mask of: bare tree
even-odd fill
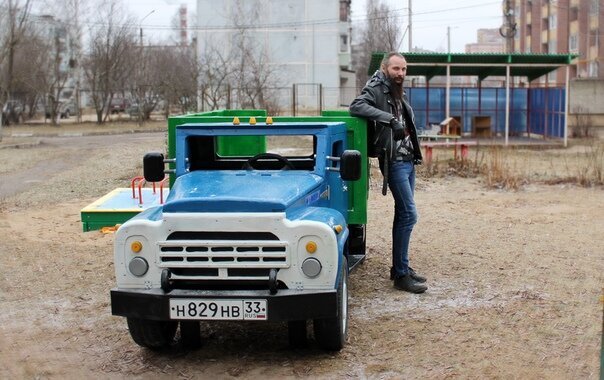
[[[7,12],[6,16],[8,20],[8,28],[5,39],[2,43],[2,48],[0,56],[0,64],[2,64],[5,56],[6,58],[6,93],[10,96],[12,95],[13,87],[14,60],[17,47],[22,40],[28,25],[27,22],[30,15],[31,7],[31,0],[26,0],[23,4],[18,0],[7,0],[6,8]]]
[[[80,86],[82,79],[82,75],[81,66],[83,58],[83,53],[82,44],[84,32],[81,20],[86,18],[90,10],[90,0],[46,0],[44,4],[45,8],[49,14],[53,15],[60,25],[65,37],[63,49],[61,53],[61,57],[60,64],[67,73],[65,85],[69,86],[69,90],[61,88],[58,92],[55,85],[51,94],[58,96],[62,95],[64,89],[66,95],[76,103],[78,120],[80,120]],[[55,115],[57,110],[52,103],[51,105],[53,115]],[[57,62],[56,57],[51,57],[50,62]]]
[[[15,61],[15,57],[18,46],[22,41],[26,30],[28,26],[27,22],[31,11],[31,0],[25,0],[23,3],[19,0],[7,0],[1,2],[0,6],[3,10],[2,15],[2,24],[7,28],[1,31],[0,50],[0,67],[1,71],[0,80],[0,109],[4,108],[4,103],[13,96]],[[0,113],[0,126],[3,122],[2,117]]]
[[[398,51],[401,45],[404,36],[401,29],[402,21],[395,14],[388,5],[381,0],[367,0],[367,22],[361,33],[361,38],[360,49],[353,59],[355,61],[357,81],[358,85],[363,85],[369,77],[367,72],[373,52],[383,52]]]
[[[163,97],[166,102],[166,116],[168,116],[170,105],[174,104],[179,106],[181,112],[183,113],[196,108],[196,99],[198,74],[193,47],[180,45],[180,46],[166,48],[168,54],[163,55],[165,58],[158,68],[161,69],[166,68],[169,70],[162,70],[168,75],[160,76],[164,78],[161,84]]]
[[[201,57],[198,63],[198,67],[202,89],[203,103],[207,103],[211,110],[217,109],[229,103],[228,99],[230,91],[230,85],[229,81],[232,70],[227,59],[223,56],[219,50],[212,46],[209,46]]]
[[[204,97],[211,107],[224,106],[225,102],[227,107],[234,103],[241,107],[248,108],[274,108],[278,101],[271,89],[277,87],[279,66],[270,62],[268,48],[265,43],[263,33],[251,27],[265,14],[266,1],[257,0],[237,0],[226,16],[233,23],[228,43],[221,39],[205,42],[201,60],[202,69],[200,75]],[[231,49],[225,49],[222,45],[228,45]]]
[[[89,52],[83,63],[83,72],[90,91],[91,98],[97,118],[97,123],[102,123],[107,120],[110,110],[109,106],[113,97],[116,93],[125,91],[127,80],[134,74],[137,45],[134,24],[133,20],[123,17],[123,13],[116,0],[99,7],[98,21],[91,30]]]
[[[155,110],[162,97],[162,87],[165,77],[172,69],[169,62],[170,56],[160,47],[155,47],[138,45],[135,49],[134,53],[136,60],[133,66],[134,68],[132,74],[127,82],[127,86],[134,97],[137,104],[138,117],[139,123],[149,120],[151,112]]]
[[[35,32],[26,36],[15,53],[15,63],[13,89],[14,93],[18,95],[28,111],[26,117],[30,118],[33,117],[37,110],[37,106],[40,100],[44,99],[48,87],[49,69],[48,61],[49,59],[49,45],[45,38],[38,33]]]

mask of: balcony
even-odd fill
[[[345,69],[350,69],[351,61],[351,54],[347,52],[345,53],[339,53],[339,64],[340,68]]]

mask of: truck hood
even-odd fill
[[[177,178],[163,207],[163,212],[282,212],[298,201],[307,201],[311,203],[319,199],[319,187],[323,180],[320,176],[309,172],[297,171],[253,171],[239,170],[237,171],[196,171],[181,176]]]

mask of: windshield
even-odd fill
[[[315,167],[316,136],[311,135],[273,135],[269,136],[191,136],[187,138],[189,170],[234,170],[249,169],[266,170],[301,170],[312,171]]]

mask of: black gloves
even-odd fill
[[[390,121],[390,125],[393,131],[393,136],[394,140],[400,140],[404,138],[404,127],[401,122],[397,119],[393,117]]]

